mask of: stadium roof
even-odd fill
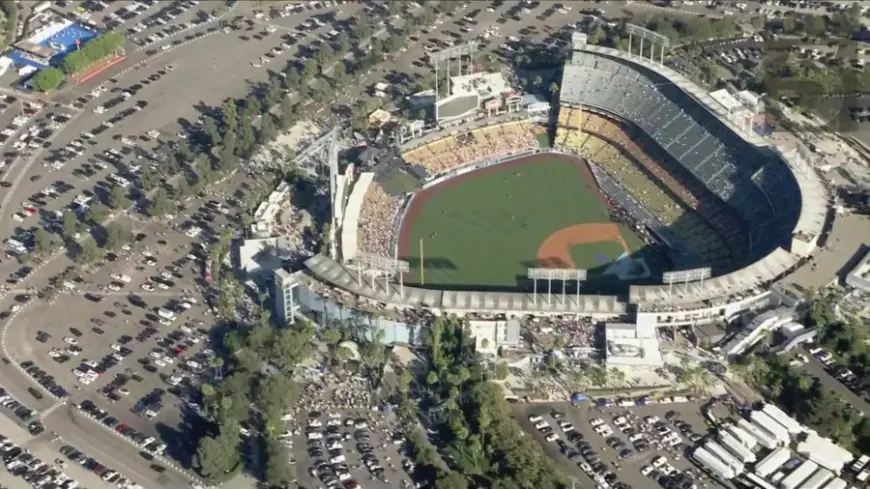
[[[407,286],[400,290],[400,285],[393,283],[385,284],[383,278],[375,279],[373,287],[371,278],[363,275],[362,284],[358,280],[356,271],[347,269],[343,265],[324,255],[316,255],[305,263],[310,273],[319,280],[354,294],[390,304],[417,307],[427,307],[460,312],[497,311],[536,311],[540,313],[567,313],[596,315],[621,316],[628,313],[627,304],[615,296],[587,295],[567,295],[563,304],[561,295],[553,294],[549,305],[546,300],[546,294],[539,294],[536,306],[533,294],[501,292],[440,291]]]
[[[727,298],[757,288],[778,278],[796,265],[800,259],[782,248],[778,248],[766,257],[742,269],[700,282],[691,282],[684,284],[641,286],[630,286],[629,302],[641,305],[648,304],[688,304]]]

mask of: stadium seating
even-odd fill
[[[784,197],[783,193],[792,195],[797,186],[793,175],[777,157],[759,153],[757,148],[729,129],[681,89],[660,75],[607,56],[578,50],[566,68],[560,94],[564,103],[599,109],[630,121],[651,138],[657,146],[721,200],[729,205],[751,228],[752,246],[750,260],[767,254],[796,224],[800,207],[794,200],[797,196]],[[586,121],[585,126],[590,132],[599,129],[595,122]]]
[[[439,175],[469,163],[489,158],[501,157],[538,147],[538,135],[545,133],[544,129],[524,121],[513,121],[453,134],[442,139],[408,151],[403,156],[408,163],[420,165],[432,175]]]

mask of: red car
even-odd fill
[[[129,428],[127,425],[123,424],[119,424],[115,429],[117,432],[122,433],[128,429]]]

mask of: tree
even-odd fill
[[[224,137],[230,132],[235,131],[238,125],[238,108],[235,100],[231,98],[226,98],[221,106],[222,121],[224,126]]]
[[[241,126],[240,129],[238,145],[235,155],[245,158],[250,157],[254,152],[257,143],[256,134],[250,120],[246,120]]]
[[[108,225],[105,230],[106,236],[105,248],[111,250],[118,250],[125,244],[129,243],[133,238],[133,234],[131,230],[122,224],[113,222]]]
[[[60,69],[53,67],[48,67],[38,72],[33,79],[33,86],[35,90],[44,93],[58,89],[65,80],[65,75]]]
[[[270,353],[270,361],[283,372],[288,373],[292,372],[297,364],[308,358],[313,349],[310,339],[313,335],[313,327],[307,324],[301,327],[290,329],[281,329],[276,331]]]
[[[126,194],[126,190],[119,185],[112,186],[111,192],[109,198],[109,204],[112,208],[117,210],[126,208],[130,205],[130,201]]]
[[[287,446],[273,439],[268,439],[266,448],[267,458],[265,481],[271,488],[288,488],[296,478],[295,467],[291,462],[293,455]]]
[[[86,221],[93,225],[100,225],[109,216],[110,210],[104,205],[99,203],[95,203],[90,205],[86,213]]]
[[[555,82],[551,82],[548,88],[549,93],[554,97],[556,96],[560,89],[558,84]]]
[[[147,209],[148,214],[153,217],[161,217],[171,212],[173,207],[171,201],[169,201],[166,190],[161,187],[157,189],[154,195],[150,200]]]
[[[434,484],[434,489],[468,489],[468,482],[467,478],[458,472],[451,470],[443,470],[439,472]]]
[[[53,234],[40,227],[34,232],[34,249],[37,254],[43,254],[51,251],[56,247],[57,243]]]
[[[152,190],[158,181],[159,178],[157,173],[148,165],[143,165],[138,176],[139,182],[142,188],[145,192]]]
[[[70,237],[74,236],[79,230],[81,224],[78,217],[75,212],[71,211],[65,211],[62,216],[62,226],[64,235]]]
[[[211,146],[219,145],[222,140],[222,136],[218,128],[217,123],[213,117],[209,115],[206,115],[203,122],[204,132],[206,136],[208,145]]]
[[[262,118],[260,127],[258,140],[259,144],[264,145],[274,140],[277,134],[277,130],[274,117],[270,113],[266,113]]]
[[[290,411],[298,396],[298,387],[289,376],[282,373],[277,373],[268,375],[261,379],[255,392],[255,403],[267,419],[278,419],[284,414]]]
[[[498,362],[495,366],[494,376],[498,380],[504,380],[508,378],[509,372],[509,368],[505,362]]]
[[[200,475],[212,481],[217,481],[233,470],[240,462],[238,428],[234,421],[221,425],[220,434],[215,437],[206,436],[201,439],[194,458],[194,466]]]
[[[83,264],[89,264],[96,261],[102,257],[102,253],[95,240],[91,237],[87,237],[81,244],[75,257],[76,262]]]

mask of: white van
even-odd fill
[[[345,463],[347,458],[343,455],[339,455],[334,457],[330,458],[330,463],[332,464],[336,464]]]
[[[169,310],[164,308],[160,308],[159,310],[158,308],[157,314],[161,317],[166,319],[171,320],[175,319],[175,313]]]
[[[323,437],[322,433],[318,432],[311,432],[307,434],[307,439],[310,440],[319,440],[323,438]]]

